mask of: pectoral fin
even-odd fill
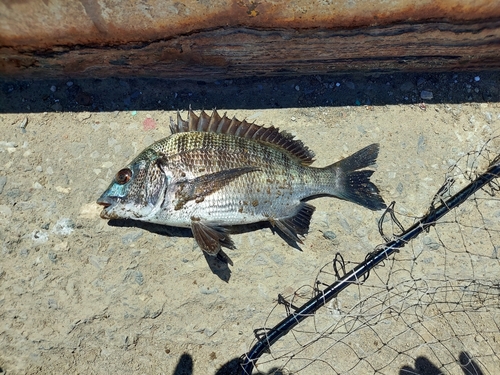
[[[253,167],[241,167],[217,172],[201,176],[196,178],[191,182],[195,187],[195,196],[205,196],[211,194],[216,191],[220,189],[226,185],[233,180],[242,175],[247,173],[252,172],[259,170],[259,168]]]
[[[179,188],[176,194],[177,199],[176,209],[181,209],[186,202],[193,200],[200,202],[204,200],[208,196],[219,190],[235,179],[244,174],[251,172],[258,171],[260,168],[252,167],[241,167],[212,173],[197,177],[193,179],[187,179],[178,182]]]
[[[303,236],[308,233],[311,217],[315,210],[315,207],[309,204],[302,202],[298,208],[298,212],[293,216],[285,218],[271,220],[271,223],[276,226],[291,240],[298,243],[302,244],[302,240],[297,235]]]
[[[217,256],[217,258],[233,266],[233,264],[230,258],[221,250],[221,245],[231,249],[235,248],[234,244],[227,232],[226,228],[218,227],[212,227],[205,224],[198,220],[192,220],[191,227],[194,238],[202,250],[213,256]]]

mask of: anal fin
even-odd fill
[[[315,210],[315,207],[305,202],[301,202],[298,211],[294,216],[285,218],[277,219],[272,220],[271,223],[277,227],[291,240],[298,243],[302,244],[302,241],[299,237],[299,235],[303,237],[308,233],[311,218]]]
[[[191,227],[193,235],[197,243],[203,251],[210,255],[215,256],[220,260],[233,266],[231,259],[221,250],[221,245],[230,249],[236,248],[225,228],[219,227],[212,227],[203,223],[198,220],[191,220]]]

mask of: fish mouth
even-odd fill
[[[108,197],[101,197],[97,200],[97,204],[103,206],[103,209],[100,214],[100,217],[104,219],[112,219],[111,214],[110,216],[109,210],[113,205],[114,201],[113,203]]]

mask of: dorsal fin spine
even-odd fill
[[[218,126],[221,120],[221,119],[216,110],[214,109],[210,118],[210,121],[208,127],[211,129],[217,129]]]
[[[198,117],[195,113],[190,110],[188,113],[188,122],[187,127],[188,131],[195,131],[197,122],[198,122]]]
[[[247,138],[252,138],[255,131],[257,127],[256,126],[253,122],[248,128],[244,134],[242,135]]]
[[[198,122],[197,131],[206,131],[210,129],[209,125],[210,125],[211,116],[210,116],[203,111],[202,112],[200,115]]]

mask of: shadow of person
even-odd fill
[[[400,369],[399,375],[410,375],[408,374],[417,375],[442,375],[442,371],[431,362],[425,357],[417,357],[415,361],[415,367],[413,368],[409,366],[405,366]]]
[[[193,373],[193,360],[190,354],[186,353],[183,353],[179,359],[179,360],[173,373],[173,375],[192,375]]]
[[[241,365],[242,364],[241,357],[239,358],[235,358],[231,360],[222,366],[214,375],[244,375]],[[260,375],[286,375],[283,371],[278,368],[273,368],[266,372],[260,372],[254,373]]]
[[[405,366],[400,369],[399,375],[442,375],[444,371],[442,371],[428,359],[425,357],[418,357],[415,361],[415,367]],[[461,352],[458,359],[464,375],[484,375],[479,366],[472,358],[467,352]]]
[[[239,374],[241,369],[240,364],[241,363],[240,358],[234,358],[228,362],[223,365],[215,374],[216,375],[232,375]]]
[[[459,354],[459,358],[460,364],[465,375],[484,375],[479,366],[472,358],[467,352],[462,352]]]
[[[173,373],[173,375],[193,375],[193,360],[190,354],[184,352],[181,356]],[[241,374],[241,358],[233,358],[227,362],[218,369],[214,375],[232,375]],[[275,368],[265,373],[260,372],[257,374],[264,375],[278,375],[285,374],[278,369],[279,368]]]

